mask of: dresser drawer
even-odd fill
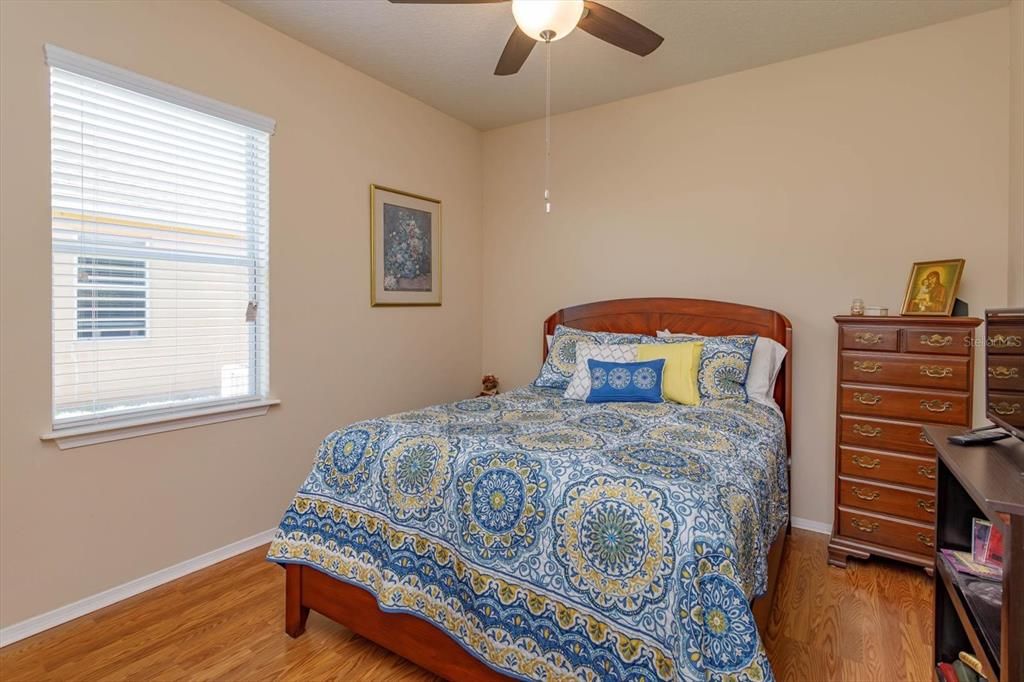
[[[840,391],[840,412],[861,415],[920,420],[938,423],[958,425],[966,425],[969,421],[967,411],[967,393],[947,393],[923,390],[903,389],[876,386],[842,385]]]
[[[972,330],[949,330],[938,328],[910,328],[902,330],[902,351],[912,353],[956,355],[965,356],[970,355]]]
[[[1024,355],[991,355],[988,357],[987,378],[988,385],[992,390],[1001,391],[1024,391]]]
[[[935,515],[935,495],[929,492],[897,488],[875,482],[841,478],[839,483],[840,493],[839,501],[841,505],[879,513],[883,513],[933,523]]]
[[[883,351],[898,351],[899,329],[895,327],[845,326],[840,328],[840,348],[850,350]]]
[[[968,358],[947,356],[937,357],[901,355],[897,356],[873,353],[842,352],[840,359],[840,379],[844,382],[879,384],[966,391],[969,387]]]
[[[839,507],[839,534],[846,537],[895,548],[917,554],[931,555],[934,551],[935,532],[933,527],[919,523],[878,516],[857,510]]]
[[[987,326],[986,337],[988,352],[998,354],[1002,353],[1017,354],[1024,352],[1024,325],[1018,324],[1004,324],[994,323],[990,321]]]
[[[874,448],[909,452],[927,455],[934,455],[933,445],[927,440],[919,423],[915,423],[842,415],[840,419],[840,443],[846,445],[858,445]]]
[[[840,446],[840,475],[851,476],[885,481],[928,489],[935,489],[936,463],[934,458],[925,458],[844,446]]]
[[[993,392],[988,394],[988,399],[987,410],[997,415],[1011,425],[1020,427],[1024,425],[1024,393],[1016,393],[1012,392],[1004,393],[998,393]]]

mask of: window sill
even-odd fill
[[[55,441],[58,447],[62,450],[133,438],[152,434],[265,415],[271,406],[280,404],[280,400],[268,399],[230,405],[197,409],[169,415],[107,422],[100,424],[58,429],[40,436],[41,441]]]

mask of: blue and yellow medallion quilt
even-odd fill
[[[784,421],[774,408],[754,402],[722,401],[691,407],[670,403],[590,403],[563,399],[559,390],[527,387],[494,397],[471,399],[358,423],[329,435],[320,446],[313,468],[284,516],[267,557],[274,562],[305,564],[373,593],[383,611],[412,613],[445,631],[474,656],[496,670],[516,678],[546,680],[702,680],[757,681],[774,679],[748,601],[766,590],[768,551],[789,512]]]

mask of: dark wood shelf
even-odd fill
[[[967,490],[971,497],[989,517],[1002,513],[1021,516],[1024,512],[1024,442],[1012,437],[983,446],[958,446],[948,442],[948,436],[962,433],[966,430],[959,427],[927,426],[926,431],[952,472]]]
[[[948,436],[964,432],[962,427],[926,426],[924,430],[938,452],[937,474],[936,543],[935,621],[934,662],[953,661],[961,650],[971,652],[979,659],[989,682],[1019,682],[1024,679],[1024,475],[1024,441],[1009,439],[983,446],[958,446],[948,442]],[[1003,581],[983,580],[957,572],[939,552],[943,548],[970,551],[972,540],[972,522],[974,518],[986,518],[1002,531],[1004,536]],[[1000,605],[996,608],[985,604],[977,594],[978,586],[1000,586]]]
[[[936,559],[936,569],[941,579],[942,585],[955,609],[976,657],[980,660],[989,680],[998,680],[999,642],[999,623],[998,614],[995,620],[982,614],[984,610],[966,595],[963,589],[965,577],[973,581],[994,583],[959,574],[940,553]]]

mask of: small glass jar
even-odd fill
[[[850,314],[854,316],[863,316],[865,312],[865,305],[863,300],[859,298],[855,298],[852,302],[850,310]]]

